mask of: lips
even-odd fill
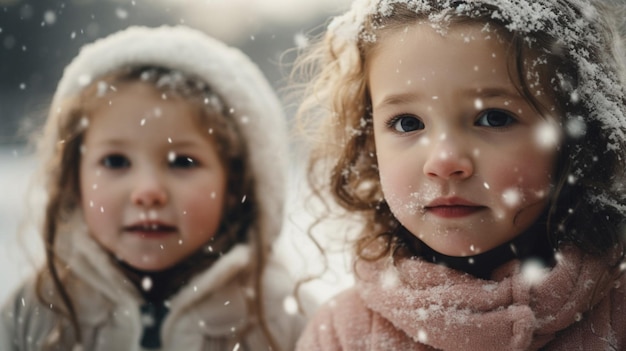
[[[424,211],[439,217],[446,218],[459,218],[469,216],[488,208],[484,206],[479,205],[465,199],[456,197],[449,198],[439,198],[432,201],[424,207]]]
[[[177,227],[164,223],[151,221],[152,222],[143,222],[137,223],[127,226],[123,228],[124,231],[133,234],[137,234],[147,238],[158,237],[173,234],[177,232]]]

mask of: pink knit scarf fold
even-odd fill
[[[442,350],[480,349],[485,350],[531,350],[540,348],[552,340],[557,332],[580,320],[584,312],[588,310],[607,293],[614,279],[615,264],[621,251],[602,257],[590,256],[573,247],[563,247],[557,255],[555,268],[536,268],[531,264],[512,261],[497,269],[490,280],[483,280],[465,273],[418,259],[400,259],[395,265],[389,260],[379,260],[374,262],[358,261],[357,266],[357,288],[368,307],[390,321],[397,328],[402,330],[417,342]]]

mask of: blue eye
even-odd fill
[[[198,165],[196,161],[192,158],[187,156],[177,156],[170,160],[170,166],[176,168],[190,168],[195,167]]]
[[[126,157],[122,155],[116,154],[112,154],[114,155],[109,155],[104,157],[101,161],[101,163],[104,167],[112,169],[117,169],[126,168],[130,166],[130,160]]]
[[[516,122],[516,119],[509,113],[501,110],[497,110],[488,110],[483,112],[476,121],[475,125],[479,126],[492,127],[505,127],[510,125]]]
[[[424,123],[418,118],[414,116],[410,115],[401,115],[396,117],[389,121],[389,126],[396,130],[398,132],[405,133],[424,129],[425,127]]]

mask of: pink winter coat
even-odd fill
[[[626,350],[626,282],[615,253],[602,258],[588,256],[571,246],[558,253],[556,266],[550,269],[535,268],[512,261],[497,269],[490,280],[483,280],[464,273],[417,259],[403,259],[393,264],[387,260],[372,262],[359,261],[357,265],[357,281],[354,287],[342,293],[324,305],[310,322],[297,345],[298,351],[369,350],[479,350],[483,351],[522,350]]]

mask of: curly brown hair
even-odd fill
[[[622,183],[626,169],[625,127],[626,101],[624,91],[624,62],[619,53],[621,43],[611,16],[603,16],[611,10],[598,4],[594,9],[600,13],[584,24],[581,32],[594,36],[593,42],[577,39],[566,41],[558,35],[557,26],[568,30],[582,18],[588,18],[588,8],[580,8],[571,1],[540,2],[561,15],[555,20],[540,17],[538,26],[521,29],[515,19],[516,9],[511,9],[512,15],[494,5],[494,1],[446,1],[425,0],[417,2],[387,1],[359,22],[349,24],[359,32],[350,38],[340,26],[349,17],[336,19],[325,34],[297,61],[293,76],[312,80],[306,89],[298,114],[299,127],[313,138],[308,176],[313,192],[323,199],[326,193],[349,214],[356,214],[363,224],[363,229],[355,243],[355,254],[362,259],[376,259],[416,247],[415,238],[405,230],[391,212],[381,190],[373,133],[371,105],[367,76],[369,58],[378,47],[377,43],[387,32],[398,30],[418,21],[429,21],[443,27],[464,24],[488,25],[505,35],[508,43],[509,76],[519,83],[518,90],[544,117],[548,112],[531,92],[532,83],[527,75],[529,57],[539,57],[548,63],[542,71],[541,83],[556,99],[561,118],[564,138],[559,150],[554,187],[549,204],[542,217],[546,220],[545,232],[555,250],[564,242],[572,243],[591,254],[601,254],[622,241],[622,228],[626,218],[624,203],[626,196]],[[570,133],[568,127],[584,124],[584,133]],[[593,66],[601,77],[591,77],[584,64]],[[380,239],[383,244],[372,253],[370,243]],[[612,118],[618,122],[614,125],[607,123]],[[598,105],[608,108],[598,112]],[[590,92],[594,86],[600,93]],[[320,219],[330,214],[322,212]]]

